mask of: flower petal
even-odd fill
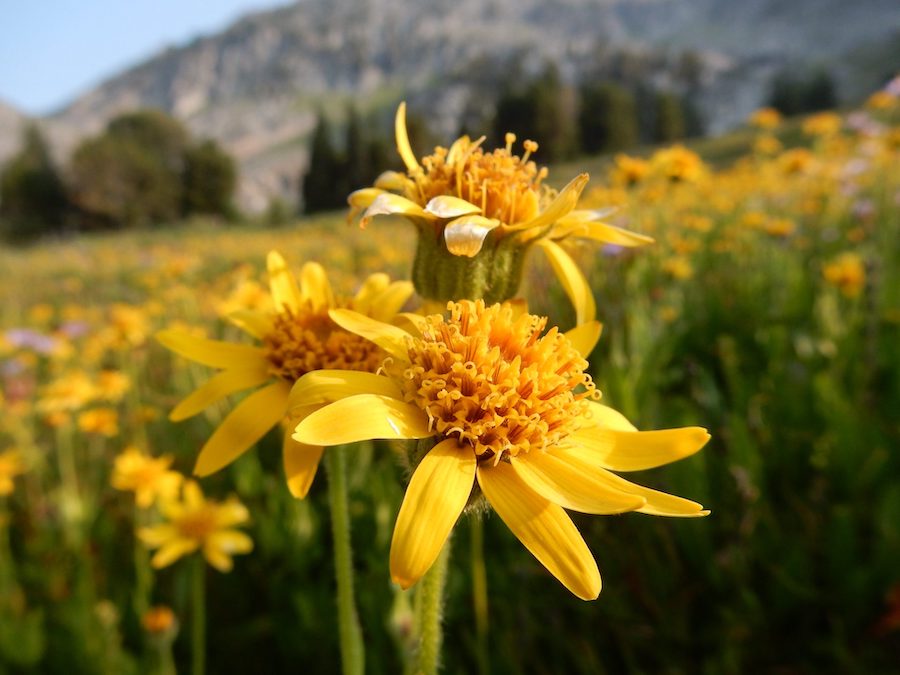
[[[470,215],[457,218],[446,225],[444,229],[444,237],[447,248],[450,253],[460,256],[473,257],[481,251],[484,241],[490,232],[500,225],[500,221],[477,215]]]
[[[201,364],[219,368],[228,368],[238,366],[246,366],[265,361],[265,352],[260,348],[248,345],[207,339],[173,330],[164,330],[156,334],[156,340],[170,350],[184,357]]]
[[[677,517],[697,517],[709,515],[709,510],[704,510],[701,504],[689,500],[635,484],[621,477],[602,468],[594,462],[594,452],[579,446],[565,448],[556,448],[553,452],[563,460],[574,465],[581,465],[584,471],[598,472],[608,483],[611,489],[615,489],[642,497],[646,500],[646,505],[635,510],[641,513],[664,516]]]
[[[551,232],[550,237],[555,239],[567,236],[571,236],[589,239],[594,241],[626,247],[637,247],[654,243],[654,238],[601,222],[593,221],[574,222],[560,222],[557,227]]]
[[[273,330],[273,321],[271,315],[261,312],[250,310],[237,310],[228,314],[227,318],[234,324],[252,336],[261,340]]]
[[[438,444],[427,453],[414,472],[404,497],[394,529],[390,554],[391,579],[405,589],[415,584],[434,562],[467,502],[475,481],[476,460],[471,448],[460,447],[456,439],[447,439]]]
[[[520,478],[533,490],[545,498],[565,508],[585,513],[604,515],[632,511],[645,505],[646,500],[635,495],[623,492],[612,487],[601,471],[586,470],[582,461],[575,464],[569,463],[552,452],[533,451],[524,456],[511,458],[511,464]]]
[[[311,414],[297,426],[292,438],[299,442],[327,446],[342,444],[371,439],[408,439],[429,437],[434,433],[429,427],[427,416],[417,407],[390,397],[372,394],[362,394],[336,401]]]
[[[461,216],[481,213],[481,208],[461,198],[450,195],[440,195],[431,199],[425,206],[426,211],[441,219],[452,219]]]
[[[288,401],[288,410],[291,411],[300,406],[328,404],[347,397],[365,393],[376,394],[402,400],[402,393],[392,378],[361,371],[345,370],[319,370],[306,373],[292,387]]]
[[[587,401],[589,408],[589,414],[587,418],[591,425],[601,426],[600,427],[625,431],[637,431],[637,428],[620,412],[610,407],[594,401]]]
[[[301,302],[301,295],[294,275],[290,270],[281,254],[276,251],[271,251],[267,258],[267,268],[269,276],[270,290],[277,311],[282,312],[287,309],[295,313],[299,310]]]
[[[253,547],[253,540],[245,533],[237,530],[229,529],[216,531],[207,538],[206,546],[216,549],[223,552],[228,555],[243,554],[252,551]]]
[[[404,361],[409,361],[407,344],[410,338],[409,334],[399,328],[347,309],[333,309],[328,313],[332,320],[341,327],[350,332],[372,341],[391,355]]]
[[[360,227],[366,227],[372,218],[379,215],[399,215],[407,217],[424,218],[433,221],[434,217],[423,209],[416,203],[402,196],[385,192],[378,196],[366,210],[363,215],[360,222]]]
[[[267,364],[262,361],[249,367],[241,367],[224,370],[211,378],[178,404],[170,413],[169,419],[174,422],[180,421],[195,415],[219,400],[233,393],[257,386],[271,378]]]
[[[367,314],[378,320],[387,322],[394,317],[414,293],[414,287],[412,283],[407,281],[398,281],[393,283],[382,292],[372,299],[371,308]]]
[[[354,297],[353,302],[354,309],[365,314],[371,306],[372,299],[386,289],[390,284],[390,278],[387,274],[381,273],[375,273],[368,276]]]
[[[567,184],[554,200],[546,209],[533,219],[520,225],[516,225],[513,229],[518,230],[528,230],[534,232],[539,231],[545,227],[553,224],[573,210],[577,204],[579,198],[589,179],[588,174],[582,173]]]
[[[304,499],[308,493],[316,473],[323,451],[322,446],[310,445],[298,442],[291,437],[292,428],[288,428],[284,436],[283,449],[283,461],[288,487],[292,495],[298,499]]]
[[[541,239],[536,243],[544,252],[576,310],[576,323],[580,325],[594,320],[596,315],[596,306],[592,291],[589,284],[577,265],[563,248],[548,239]]]
[[[325,270],[320,264],[313,262],[306,262],[300,272],[300,294],[302,299],[310,301],[314,309],[319,310],[323,308],[331,307],[335,304],[333,292]]]
[[[406,120],[406,101],[400,103],[395,118],[395,133],[397,149],[405,165],[410,173],[421,170],[414,153],[411,148],[407,131]]]
[[[567,588],[578,597],[585,600],[596,599],[601,589],[601,581],[598,569],[591,553],[577,529],[563,509],[530,489],[510,465],[502,462],[494,466],[479,466],[477,473],[478,481],[487,499],[503,521],[530,552]]]
[[[353,222],[360,213],[370,206],[376,197],[385,191],[378,188],[382,187],[377,185],[375,187],[360,189],[353,192],[347,197],[349,208],[346,218],[348,224]]]
[[[196,551],[199,547],[199,542],[193,539],[177,538],[166,543],[158,550],[151,560],[151,564],[154,568],[159,569],[167,566],[173,563],[180,558]]]
[[[194,470],[195,475],[203,477],[215,472],[233,461],[253,445],[283,418],[286,412],[289,389],[288,383],[279,381],[249,395],[232,411],[225,418],[200,451]]]
[[[580,325],[566,332],[565,335],[573,346],[583,358],[587,359],[599,339],[602,332],[602,324],[598,321],[591,321]]]
[[[395,192],[401,192],[406,190],[410,185],[414,186],[414,182],[409,179],[405,174],[398,172],[389,170],[382,173],[376,178],[373,184],[375,188]]]
[[[594,460],[599,466],[616,471],[636,471],[658,467],[692,455],[698,451],[706,444],[710,437],[705,429],[698,427],[689,427],[652,431],[626,431],[598,428],[581,429],[573,435],[573,440],[583,448],[593,453]]]

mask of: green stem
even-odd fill
[[[437,675],[439,670],[442,641],[443,598],[446,579],[451,541],[449,537],[437,559],[419,583],[421,632],[415,673],[423,675]]]
[[[365,658],[361,629],[355,603],[354,590],[352,548],[351,543],[347,480],[347,454],[348,450],[346,446],[336,446],[325,451],[325,465],[328,477],[330,507],[331,511],[337,590],[337,604],[342,671],[343,675],[363,675]]]
[[[206,642],[205,633],[206,629],[205,584],[205,560],[201,554],[194,555],[192,575],[192,675],[203,675],[205,670]]]
[[[484,525],[480,514],[475,514],[470,519],[470,536],[472,571],[473,612],[475,617],[476,639],[476,651],[479,674],[488,675],[489,671],[488,650],[488,600],[486,570],[484,558]]]

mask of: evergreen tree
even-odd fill
[[[310,157],[307,171],[302,182],[302,200],[304,211],[308,213],[337,208],[344,204],[346,193],[342,163],[332,143],[330,126],[324,115],[320,114],[311,140]]]
[[[214,140],[206,140],[188,147],[185,157],[184,188],[185,205],[184,210],[186,214],[197,213],[226,216],[231,216],[233,209],[231,201],[237,183],[237,173],[234,161]]]
[[[0,175],[0,225],[7,236],[13,239],[29,238],[63,229],[67,208],[67,199],[65,189],[51,157],[47,146],[37,126],[31,125],[24,130],[22,148],[8,163]]]
[[[680,98],[671,92],[662,92],[657,95],[656,106],[657,117],[655,126],[656,130],[655,138],[657,142],[668,143],[683,138],[685,134],[685,119],[684,110]]]
[[[355,107],[351,106],[347,113],[346,135],[344,159],[345,167],[343,176],[349,192],[370,185],[374,178],[369,145],[367,144],[360,117]]]
[[[627,149],[637,144],[639,135],[637,112],[634,96],[626,88],[611,82],[587,84],[581,88],[581,103],[578,122],[582,150],[589,153],[613,152]]]

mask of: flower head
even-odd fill
[[[403,588],[414,584],[430,567],[463,509],[479,491],[512,531],[546,568],[579,598],[592,599],[600,592],[600,578],[593,557],[564,509],[601,515],[635,510],[658,515],[695,516],[707,514],[699,504],[630,483],[609,471],[651,468],[692,454],[705,444],[709,434],[697,427],[640,433],[616,411],[599,403],[583,357],[599,338],[599,325],[589,323],[565,334],[546,328],[546,320],[503,305],[485,306],[483,301],[450,303],[450,318],[435,315],[419,319],[412,334],[346,311],[331,312],[334,319],[348,329],[369,337],[391,354],[380,375],[323,371],[300,378],[291,395],[299,400],[334,401],[302,420],[294,435],[300,442],[330,445],[371,438],[428,439],[413,474],[396,523],[391,549],[391,575]]]
[[[271,252],[267,258],[274,311],[239,310],[228,317],[258,341],[258,346],[211,340],[172,330],[160,332],[156,338],[168,348],[189,359],[222,370],[175,407],[169,417],[174,421],[188,418],[230,394],[262,386],[244,399],[224,420],[200,451],[194,471],[199,476],[208,475],[231,463],[278,423],[290,421],[289,428],[314,409],[314,405],[295,410],[292,420],[287,420],[289,391],[294,382],[304,374],[321,369],[375,371],[385,355],[376,345],[334,323],[327,312],[334,308],[351,309],[378,320],[392,320],[413,293],[410,282],[391,282],[385,274],[372,274],[354,297],[343,297],[335,295],[323,268],[316,263],[307,263],[300,272],[299,283],[279,253]],[[294,442],[288,432],[283,439],[284,464],[290,491],[299,498],[306,496],[317,469],[323,448]]]
[[[823,267],[822,272],[824,279],[830,284],[837,288],[847,297],[853,298],[859,296],[865,286],[866,280],[865,266],[860,256],[852,252],[848,252],[840,255]]]
[[[144,453],[136,447],[130,446],[115,458],[111,484],[115,489],[134,492],[137,506],[143,509],[150,508],[155,501],[166,502],[175,498],[183,480],[181,474],[170,469],[174,459],[170,455],[154,458]]]
[[[26,469],[20,452],[14,448],[0,452],[0,496],[5,496],[11,494],[14,488],[13,478],[24,473]]]
[[[184,484],[182,500],[165,503],[161,511],[168,522],[139,529],[138,536],[145,545],[157,550],[150,563],[156,568],[166,567],[185,555],[201,550],[208,563],[222,572],[230,571],[233,566],[231,555],[247,553],[253,549],[253,543],[249,536],[233,527],[248,522],[249,516],[246,508],[234,497],[222,502],[205,499],[197,483],[193,481],[188,481]]]
[[[525,140],[522,155],[514,154],[515,134],[506,133],[505,146],[488,152],[483,146],[484,137],[474,140],[464,135],[447,148],[438,146],[432,154],[418,160],[410,147],[405,122],[405,104],[400,104],[395,121],[397,149],[406,167],[406,172],[386,172],[377,179],[373,187],[355,191],[348,198],[351,219],[360,214],[362,227],[377,215],[400,215],[415,223],[421,234],[412,278],[418,291],[426,299],[444,301],[461,297],[484,297],[490,301],[507,300],[515,295],[521,276],[521,257],[529,246],[535,243],[545,250],[577,309],[580,323],[594,318],[583,290],[587,283],[569,256],[556,242],[573,236],[623,246],[641,246],[653,240],[601,222],[604,213],[574,209],[588,179],[587,173],[578,176],[559,192],[544,183],[549,170],[537,166],[530,156],[539,147],[535,141]]]

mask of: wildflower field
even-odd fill
[[[507,500],[489,476],[508,469],[497,448],[494,467],[478,466],[478,479],[493,509],[460,518],[436,566],[446,566],[441,673],[890,673],[900,668],[900,138],[895,100],[881,97],[852,114],[825,113],[786,123],[764,110],[756,115],[728,160],[680,146],[603,161],[576,205],[611,226],[602,236],[579,236],[574,226],[529,248],[520,295],[551,326],[577,330],[594,311],[603,328],[586,373],[572,375],[642,430],[694,429],[680,462],[629,475],[645,486],[688,498],[657,509],[661,515],[710,515],[705,518],[656,518],[653,510],[600,517],[571,513],[602,573],[603,591],[588,573],[569,573],[502,512]],[[364,440],[310,462],[293,453],[290,445],[347,436],[364,413],[348,406],[345,417],[298,409],[279,377],[297,367],[286,357],[256,376],[240,346],[225,353],[199,337],[251,346],[259,313],[282,311],[291,293],[322,299],[349,330],[373,333],[390,352],[393,329],[351,323],[346,308],[407,328],[421,303],[402,279],[410,279],[417,231],[401,218],[410,211],[375,190],[357,197],[365,229],[336,213],[275,229],[196,222],[188,228],[91,237],[0,251],[0,673],[331,673],[347,671],[348,625],[361,631],[366,673],[411,673],[430,609],[414,585],[442,549],[439,541],[430,558],[391,541],[396,528],[414,528],[400,507],[412,469],[400,438],[424,438],[444,422],[406,416],[395,440]],[[355,573],[355,621],[337,625],[333,476],[345,475],[353,560],[337,561]],[[448,201],[444,210],[460,220],[447,223],[447,248],[481,247],[496,226]],[[238,403],[255,396],[248,452],[232,452],[217,438]],[[294,416],[308,435],[292,441],[278,423]],[[582,269],[592,292],[581,296],[567,260]],[[569,364],[547,358],[555,373],[565,375]],[[420,459],[436,462],[441,442]],[[550,174],[559,187],[575,175]]]

